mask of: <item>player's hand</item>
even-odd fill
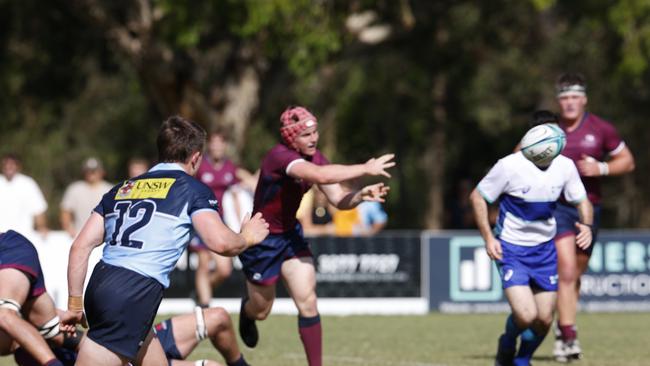
[[[593,237],[592,230],[590,226],[577,222],[576,221],[575,225],[579,232],[576,237],[576,244],[580,249],[585,250],[591,246]]]
[[[77,317],[76,312],[68,311],[64,311],[57,308],[56,310],[60,320],[60,331],[67,334],[69,336],[75,336],[76,332]],[[84,319],[85,321],[85,316]]]
[[[388,193],[391,188],[383,183],[379,183],[371,185],[364,187],[361,191],[361,197],[363,201],[385,202],[384,198]]]
[[[581,176],[590,177],[601,176],[601,171],[599,165],[600,162],[592,157],[584,154],[582,154],[581,160],[577,161],[576,165]]]
[[[368,160],[365,164],[366,174],[374,176],[382,175],[390,179],[391,175],[385,170],[396,165],[397,164],[393,161],[395,154],[386,154],[376,158],[372,158]]]
[[[257,212],[251,219],[250,213],[246,215],[242,222],[241,229],[241,234],[246,241],[248,246],[251,246],[259,243],[264,240],[269,233],[269,225],[262,216],[261,212]]]
[[[493,260],[500,260],[503,258],[503,254],[501,245],[500,241],[493,237],[486,241],[485,245],[488,256]]]
[[[76,324],[80,324],[84,328],[88,328],[88,324],[85,315],[84,311],[72,311],[68,310],[59,314],[60,318],[60,325],[62,330],[66,332],[70,332],[74,333],[74,329],[76,329]]]

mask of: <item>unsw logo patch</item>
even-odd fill
[[[118,190],[115,196],[115,200],[136,199],[140,199],[155,198],[162,199],[166,198],[172,185],[173,185],[176,179],[174,178],[154,178],[152,179],[128,180],[123,183],[123,184]]]

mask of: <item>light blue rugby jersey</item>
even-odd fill
[[[205,185],[184,172],[178,164],[170,163],[160,163],[141,176],[122,182],[105,194],[95,211],[104,217],[105,233],[105,244],[102,260],[109,264],[128,269],[159,281],[165,288],[169,286],[169,274],[174,267],[190,239],[193,232],[191,216],[204,210],[218,211],[218,203],[212,191]]]
[[[499,160],[483,179],[479,183],[477,188],[486,201],[491,203],[499,199],[499,214],[495,229],[495,235],[502,240],[513,244],[525,246],[533,246],[550,241],[556,235],[556,224],[553,214],[557,201],[562,193],[568,202],[576,204],[586,198],[586,192],[573,161],[561,155],[555,158],[546,170],[541,170],[523,156],[522,152],[516,152]]]

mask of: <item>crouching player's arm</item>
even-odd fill
[[[476,223],[481,235],[485,242],[486,250],[489,257],[494,260],[502,260],[502,249],[499,241],[494,236],[490,226],[488,212],[488,205],[485,199],[476,188],[475,188],[470,195],[470,199]]]
[[[93,212],[74,241],[70,250],[68,269],[68,287],[69,291],[68,308],[68,314],[62,318],[62,324],[72,324],[81,323],[85,328],[87,325],[83,311],[83,287],[88,266],[88,259],[93,249],[103,243],[104,235],[104,218],[96,212]]]
[[[589,200],[586,197],[576,204],[576,206],[581,221],[575,223],[576,227],[579,231],[576,237],[576,245],[580,248],[584,250],[588,248],[592,243],[593,235],[592,231],[593,219],[593,207]]]
[[[264,219],[260,213],[255,214],[251,219],[249,215],[243,220],[240,233],[238,234],[229,229],[223,222],[216,211],[205,210],[197,213],[192,216],[192,224],[203,241],[209,249],[221,255],[228,256],[235,256],[252,246],[261,242],[269,234],[268,224]]]

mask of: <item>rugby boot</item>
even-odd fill
[[[258,330],[256,325],[256,321],[248,317],[245,312],[245,304],[248,300],[248,298],[244,297],[241,303],[239,321],[239,330],[240,336],[242,340],[248,347],[253,348],[257,345],[259,338]]]

